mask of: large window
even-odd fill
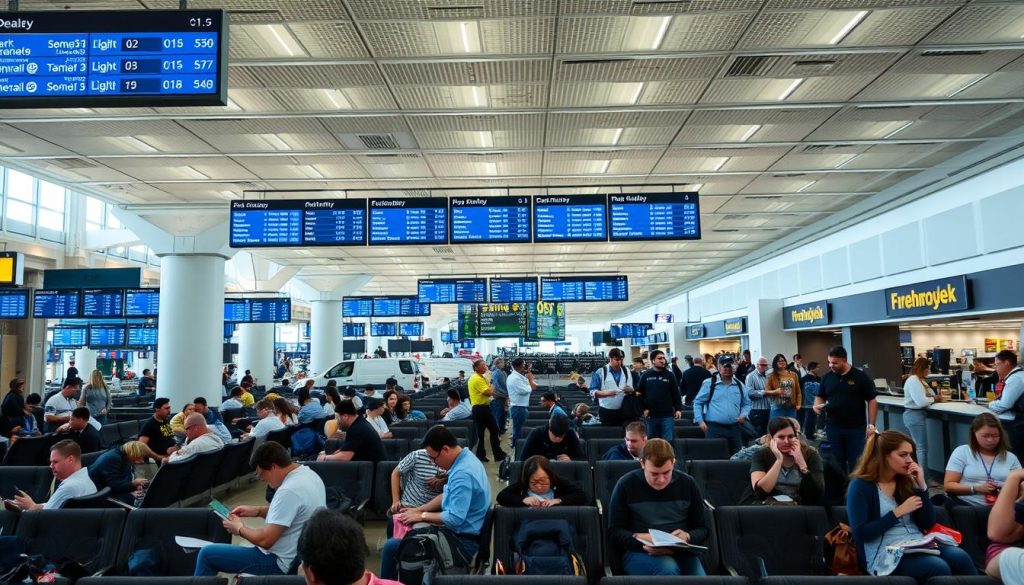
[[[65,226],[66,188],[44,181],[39,181],[38,224],[40,228],[40,236],[59,241],[63,241]]]
[[[35,213],[35,178],[15,170],[7,169],[5,187],[7,228],[13,232],[30,235],[34,235]]]

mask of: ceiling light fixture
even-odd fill
[[[493,147],[493,134],[488,131],[479,131],[478,134],[480,145],[480,147],[485,148],[489,148]]]
[[[486,104],[486,97],[483,88],[476,86],[471,86],[471,92],[474,104],[478,107],[484,107]]]
[[[159,150],[147,143],[135,137],[127,136],[118,138],[121,142],[136,149],[144,152],[157,153]]]
[[[887,139],[904,130],[914,124],[914,121],[909,121],[894,130],[883,136],[883,139]]]
[[[300,165],[299,168],[308,178],[319,179],[325,178],[314,166],[310,165]]]
[[[672,16],[664,16],[659,26],[652,43],[651,49],[655,50],[659,49],[664,40],[664,38],[671,23],[673,18]]]
[[[988,74],[979,74],[975,78],[964,84],[947,95],[946,97],[953,97],[961,93],[988,77]]]
[[[740,137],[739,142],[745,142],[749,139],[762,128],[762,125],[751,125],[745,133]]]
[[[869,13],[869,11],[860,11],[853,16],[828,43],[832,45],[835,45],[842,41],[852,30],[862,22]]]
[[[264,26],[264,30],[268,31],[270,37],[278,44],[284,54],[290,57],[298,55],[305,55],[305,52],[297,40],[284,25],[272,24]]]
[[[614,132],[611,142],[612,145],[614,146],[618,145],[620,139],[624,131],[624,128],[617,128]]]
[[[611,160],[605,160],[603,161],[593,161],[599,165],[600,165],[600,169],[597,173],[603,174],[607,173],[609,168],[610,168]]]
[[[730,159],[732,157],[721,157],[717,159],[719,161],[713,167],[712,172],[716,172],[722,168]]]
[[[629,104],[637,104],[643,91],[645,83],[636,83],[636,87],[634,92],[629,100]]]
[[[851,162],[860,156],[860,154],[853,154],[843,161],[833,167],[836,169],[840,169],[843,168]]]
[[[782,101],[787,99],[805,80],[804,78],[800,78],[793,80],[790,84],[782,93],[777,99],[778,101]]]
[[[697,183],[699,184],[695,184],[687,185],[688,189],[692,190],[694,192],[698,192],[704,187],[704,183]]]
[[[267,134],[255,134],[256,137],[277,150],[292,150],[291,146],[276,134],[269,133]]]
[[[816,180],[812,180],[796,191],[796,193],[801,193],[805,191],[818,182]]]
[[[352,106],[345,95],[339,90],[323,89],[322,92],[327,101],[328,101],[334,109],[352,109]]]
[[[212,178],[191,166],[185,166],[180,168],[183,173],[195,179],[206,180]]]

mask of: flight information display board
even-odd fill
[[[88,347],[96,349],[122,348],[126,346],[127,339],[126,332],[126,327],[123,323],[119,325],[89,325]]]
[[[451,243],[527,243],[531,242],[530,205],[530,198],[525,196],[500,196],[498,197],[453,197],[449,199]]]
[[[250,322],[257,323],[287,323],[291,321],[291,298],[258,298],[256,299],[250,299]]]
[[[251,302],[247,299],[224,299],[224,321],[234,323],[244,323],[251,321]]]
[[[649,323],[612,323],[610,327],[610,336],[615,339],[626,338],[631,338],[646,337],[649,331],[653,326]]]
[[[157,347],[158,339],[158,326],[151,324],[128,324],[127,329],[127,348],[151,351]]]
[[[458,338],[455,338],[456,332],[450,331],[441,331],[441,343],[451,343]]]
[[[611,241],[683,240],[695,240],[701,237],[698,194],[694,192],[680,193],[632,194],[608,194],[610,237]]]
[[[577,195],[573,196],[533,196],[534,242],[550,242],[607,241],[607,228],[606,215],[607,201],[605,195]]]
[[[218,10],[188,11],[133,10],[129,11],[55,11],[40,12],[3,12],[0,17],[0,108],[49,108],[147,106],[225,105],[227,97],[227,27],[224,13]]]
[[[29,289],[0,289],[0,319],[22,319],[27,318],[28,308]]]
[[[124,289],[84,289],[82,296],[82,316],[86,318],[119,318],[124,316]]]
[[[519,303],[509,303],[507,304],[484,304],[479,306],[479,335],[486,338],[523,337],[527,332],[527,304]]]
[[[626,276],[622,275],[615,276],[603,276],[587,277],[584,287],[585,300],[589,302],[597,302],[628,301],[628,280]]]
[[[81,300],[79,290],[35,290],[33,297],[33,318],[73,318],[80,317],[80,304]]]
[[[302,222],[303,216],[302,201],[268,201],[253,200],[249,201],[232,201],[230,211],[229,245],[233,248],[298,246],[302,244],[303,227]]]
[[[539,300],[538,281],[537,277],[509,278],[501,278],[491,277],[489,281],[489,303],[535,302]]]
[[[137,317],[159,317],[159,289],[155,288],[141,288],[139,289],[126,289],[125,294],[125,316],[130,318]]]
[[[343,323],[343,337],[359,337],[357,338],[365,337],[365,323]]]
[[[565,305],[561,303],[542,302],[527,304],[527,333],[526,338],[530,340],[562,340],[565,336],[566,326]]]
[[[423,335],[423,322],[400,322],[398,330],[398,335],[404,337],[419,337]]]
[[[458,328],[454,333],[453,340],[462,340],[474,338],[479,335],[479,322],[478,318],[479,312],[479,305],[468,303],[458,305],[458,318],[457,322]]]
[[[365,199],[333,199],[325,200],[304,201],[302,223],[303,227],[302,244],[314,246],[336,246],[367,245],[367,208]]]
[[[400,315],[401,311],[401,297],[389,296],[383,297],[373,297],[372,301],[373,305],[372,311],[374,316],[381,317],[396,317]]]
[[[52,328],[52,348],[78,348],[85,347],[88,340],[88,327],[84,326],[60,326]]]
[[[371,297],[344,297],[342,303],[342,317],[371,317],[373,314],[373,302]]]
[[[401,300],[399,316],[431,316],[431,305],[429,304],[419,302],[418,297],[411,296],[409,297],[400,297]]]
[[[487,294],[487,278],[474,278],[470,279],[418,279],[418,299],[420,303],[450,304],[455,303],[481,303],[486,302]]]
[[[540,277],[540,296],[542,301],[561,302],[581,302],[585,301],[585,282],[584,277]]]
[[[401,199],[389,198],[372,198],[368,200],[369,208],[369,245],[438,244],[448,244],[447,222],[448,206],[447,199],[442,197]]]
[[[559,302],[591,302],[628,301],[628,281],[626,276],[620,275],[607,276],[596,275],[587,276],[540,277],[540,295],[542,301]]]
[[[397,323],[376,323],[371,323],[371,336],[380,337],[394,337],[397,333]]]

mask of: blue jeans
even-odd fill
[[[813,405],[805,405],[801,410],[799,420],[801,424],[802,431],[805,436],[813,439],[816,431],[818,415],[813,411]]]
[[[736,453],[743,447],[742,442],[742,433],[738,424],[725,425],[711,422],[707,422],[707,430],[705,434],[706,438],[722,438],[727,440],[730,454]]]
[[[525,438],[521,432],[528,418],[528,407],[520,406],[510,406],[509,413],[512,423],[511,448],[514,453],[516,442],[521,438]]]
[[[279,567],[277,563],[278,557],[273,554],[266,554],[256,547],[221,544],[211,544],[204,547],[199,551],[194,576],[215,576],[220,572],[232,574],[241,573],[250,573],[256,575],[281,575],[286,574]]]
[[[797,411],[795,407],[790,405],[786,406],[772,405],[770,412],[769,421],[780,416],[795,418],[797,417]]]
[[[686,554],[681,554],[669,556],[657,556],[648,554],[645,552],[629,551],[624,554],[623,565],[624,570],[627,575],[683,576],[704,576],[705,572],[701,563],[699,557]]]
[[[381,553],[381,563],[380,578],[394,580],[398,579],[397,568],[397,552],[402,539],[390,538],[386,541]],[[459,541],[461,543],[463,552],[470,560],[477,552],[479,548],[479,544],[475,538],[460,538]]]
[[[978,575],[977,571],[969,555],[959,547],[953,546],[940,546],[938,555],[915,554],[903,556],[892,575],[910,577],[915,579],[922,585],[931,577],[958,575]]]
[[[499,429],[502,434],[506,431],[507,425],[508,413],[505,409],[508,399],[499,397],[492,397],[490,404],[493,416],[498,424]]]
[[[646,419],[648,438],[660,438],[670,442],[674,439],[673,429],[674,417],[663,417],[653,418]]]
[[[903,421],[916,445],[917,463],[927,472],[927,446],[926,415],[924,410],[914,409],[904,409],[902,417]]]
[[[863,451],[866,442],[865,429],[860,427],[846,428],[828,424],[825,429],[830,448],[831,456],[846,473],[850,473],[855,466]]]

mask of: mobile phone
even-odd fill
[[[230,520],[231,511],[222,503],[218,499],[213,499],[208,505],[218,516],[225,520]]]

